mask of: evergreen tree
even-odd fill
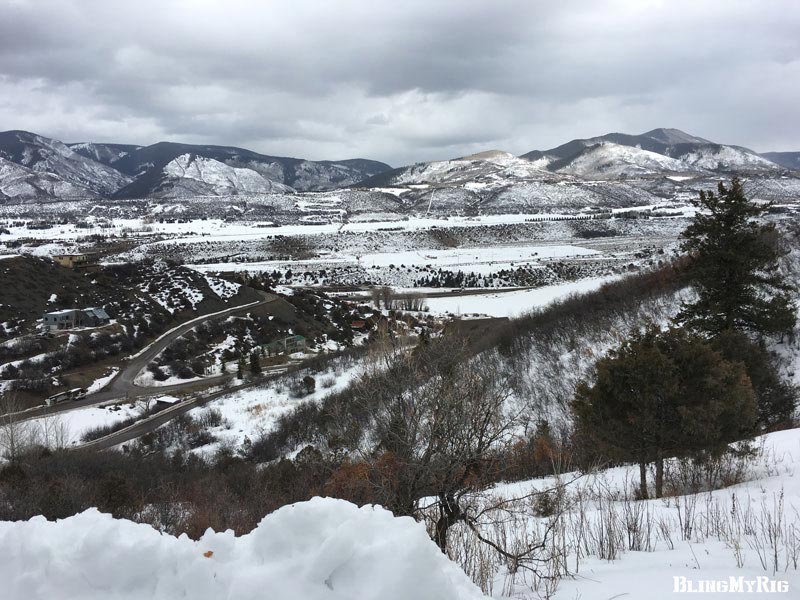
[[[742,363],[751,381],[757,403],[759,424],[766,430],[773,430],[790,424],[795,410],[797,391],[793,386],[783,381],[773,364],[772,358],[763,340],[753,341],[744,333],[733,331],[726,331],[714,337],[709,344],[728,361]]]
[[[652,328],[643,334],[636,336],[598,363],[593,385],[581,384],[572,406],[576,419],[578,438],[600,455],[613,460],[637,462],[640,467],[640,496],[647,498],[646,470],[649,463],[656,463],[656,497],[662,496],[664,459],[673,456],[699,455],[705,453],[721,454],[730,442],[741,439],[751,432],[756,419],[755,399],[751,384],[741,364],[728,362],[701,340],[690,336],[683,329],[674,329],[664,333]]]
[[[262,372],[261,369],[259,353],[255,351],[250,354],[250,372],[254,375],[258,375]]]
[[[240,355],[237,365],[237,377],[241,380],[244,376],[245,367],[246,367],[244,355]]]
[[[720,182],[718,192],[701,192],[699,200],[695,204],[700,210],[689,227],[683,233],[684,242],[682,248],[691,255],[689,274],[698,294],[697,301],[684,307],[677,319],[698,332],[714,335],[726,330],[744,331],[761,335],[790,333],[795,323],[795,309],[788,294],[793,288],[783,280],[778,270],[778,260],[784,253],[780,236],[773,225],[763,224],[755,221],[767,208],[746,198],[741,182],[734,178],[729,188]]]

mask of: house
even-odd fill
[[[96,307],[83,309],[67,309],[44,313],[42,320],[44,329],[50,331],[55,331],[71,329],[79,327],[96,327],[110,323],[110,318],[104,309]]]
[[[43,318],[43,327],[47,330],[51,331],[58,330],[70,329],[77,326],[78,312],[76,309],[66,309],[57,311],[44,313]]]
[[[89,308],[81,310],[83,321],[82,326],[89,327],[94,327],[104,325],[110,323],[110,318],[104,309],[96,307]]]
[[[269,343],[263,348],[269,357],[281,354],[292,354],[298,352],[304,352],[306,348],[306,337],[299,335],[292,335]]]
[[[79,253],[77,254],[58,254],[51,256],[54,262],[66,268],[83,268],[93,266],[97,264],[98,253]]]

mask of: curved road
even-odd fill
[[[281,366],[264,372],[261,376],[237,386],[227,388],[199,397],[188,399],[183,401],[143,419],[121,430],[114,432],[103,437],[71,448],[75,450],[106,450],[138,438],[155,430],[162,425],[182,414],[186,413],[219,397],[231,394],[238,391],[263,384],[286,372],[287,367]]]
[[[103,389],[80,400],[62,403],[52,406],[42,406],[5,416],[20,420],[40,417],[119,399],[130,399],[153,394],[166,394],[200,386],[212,386],[230,378],[227,374],[168,386],[146,387],[137,386],[134,381],[140,372],[166,348],[177,339],[189,332],[201,323],[226,317],[242,312],[246,312],[277,300],[280,297],[264,292],[257,292],[264,298],[260,301],[238,306],[195,318],[163,334],[147,347],[132,357]]]

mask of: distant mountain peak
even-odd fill
[[[638,137],[648,137],[670,145],[689,143],[692,144],[709,144],[714,143],[707,140],[687,133],[676,128],[657,128],[644,133]]]
[[[515,159],[517,157],[511,153],[497,149],[493,149],[465,156],[456,160],[486,160],[509,159]]]

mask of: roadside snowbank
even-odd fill
[[[231,531],[217,534],[209,530],[199,541],[160,534],[149,526],[115,519],[94,509],[54,523],[39,516],[26,522],[0,522],[0,575],[6,600],[33,600],[48,598],[92,600],[128,600],[190,598],[194,600],[248,599],[359,600],[472,600],[484,597],[457,566],[446,558],[429,539],[422,525],[409,518],[396,518],[382,507],[359,507],[341,500],[315,498],[310,501],[287,506],[264,518],[252,533],[236,538]]]

